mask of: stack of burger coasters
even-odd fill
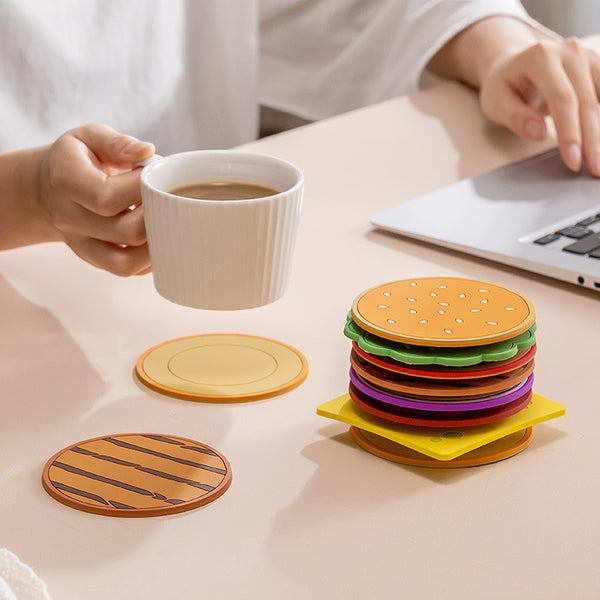
[[[376,455],[401,463],[419,466],[448,467],[473,466],[497,461],[515,455],[530,444],[533,424],[565,414],[565,407],[533,392],[536,320],[534,308],[530,301],[519,293],[494,284],[459,278],[438,277],[396,281],[377,286],[362,293],[354,301],[343,333],[352,341],[349,392],[317,408],[318,414],[350,424],[352,437],[361,446]]]

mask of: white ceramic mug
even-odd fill
[[[225,150],[200,150],[160,157],[145,166],[141,175],[142,197],[146,229],[155,287],[162,296],[178,304],[198,308],[222,310],[246,309],[264,305],[281,298],[287,287],[302,203],[303,175],[297,167],[283,160],[265,155]],[[216,182],[245,183],[276,189],[277,194],[260,198],[237,200],[207,200],[187,198],[170,193],[175,188],[194,184]]]

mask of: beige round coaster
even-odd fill
[[[210,334],[181,338],[159,344],[145,352],[137,361],[136,372],[141,381],[149,387],[159,392],[180,398],[199,401],[220,402],[236,402],[267,398],[283,393],[299,385],[308,376],[308,365],[304,356],[297,350],[283,343],[266,338],[237,334]]]
[[[53,498],[72,508],[96,514],[121,517],[147,517],[183,512],[209,503],[221,496],[231,485],[231,468],[226,458],[211,447],[189,439],[169,435],[151,434],[119,434],[91,439],[75,444],[58,452],[46,463],[42,478],[43,487]]]
[[[369,332],[389,340],[424,346],[443,347],[455,347],[484,345],[512,338],[529,329],[535,322],[535,311],[529,300],[516,292],[494,284],[468,279],[444,277],[433,277],[402,280],[383,284],[365,291],[356,298],[352,306],[352,319],[361,327]]]

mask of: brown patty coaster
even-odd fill
[[[525,381],[533,372],[535,364],[533,359],[529,362],[507,373],[483,378],[446,380],[426,379],[394,373],[378,367],[364,360],[353,350],[350,355],[350,363],[356,374],[371,385],[393,393],[402,393],[406,395],[415,397],[424,396],[459,397],[465,398],[490,394],[506,390]]]
[[[401,280],[380,285],[365,291],[354,300],[352,307],[352,319],[366,331],[389,340],[422,346],[445,347],[475,346],[489,344],[514,337],[529,329],[535,322],[535,311],[528,299],[514,291],[491,283],[459,278],[443,277],[432,277]]]
[[[72,508],[102,515],[122,517],[143,517],[164,515],[186,511],[211,502],[221,496],[231,485],[231,468],[226,458],[209,446],[186,438],[156,434],[120,434],[95,438],[75,444],[58,452],[46,463],[42,478],[43,487],[53,498]]]

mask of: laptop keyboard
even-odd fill
[[[588,217],[574,224],[560,229],[535,240],[534,243],[544,246],[555,243],[560,240],[570,242],[562,247],[562,251],[593,258],[600,259],[600,212],[598,214]]]

